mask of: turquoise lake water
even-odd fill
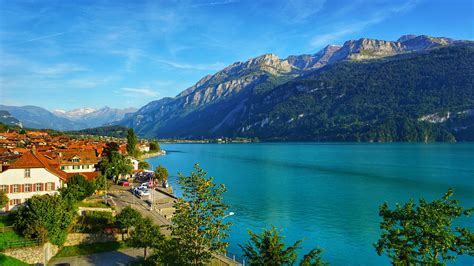
[[[224,197],[235,215],[227,218],[234,223],[231,231],[229,252],[242,256],[239,245],[248,242],[247,229],[258,232],[273,225],[282,229],[287,244],[304,238],[301,254],[305,254],[316,245],[324,249],[323,257],[333,265],[389,265],[388,259],[377,255],[372,245],[380,236],[378,206],[387,200],[392,206],[397,202],[405,202],[411,198],[423,197],[430,200],[441,197],[450,186],[456,190],[454,196],[465,207],[474,206],[474,143],[444,144],[347,144],[299,143],[258,143],[251,144],[163,144],[162,148],[168,151],[168,155],[147,160],[155,167],[160,163],[170,171],[170,182],[179,197],[180,192],[176,176],[178,172],[189,175],[195,162],[212,175],[217,183],[224,183],[228,190]],[[455,265],[474,265],[474,258],[463,256],[456,261]],[[473,216],[458,222],[474,230]]]

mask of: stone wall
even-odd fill
[[[44,265],[45,261],[48,261],[58,253],[59,249],[58,247],[47,242],[46,244],[38,246],[9,249],[2,252],[4,254],[18,259],[29,264]]]
[[[117,241],[122,241],[123,239],[121,234],[114,234],[116,235],[108,234],[97,234],[77,233],[70,233],[67,237],[66,241],[63,246],[72,246],[82,244],[88,244],[104,242]]]

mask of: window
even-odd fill
[[[6,185],[1,185],[0,187],[0,191],[2,191],[8,193],[9,191],[8,190],[8,186]]]
[[[30,178],[31,177],[30,174],[30,170],[28,167],[26,170],[25,168],[24,177],[26,178]]]
[[[74,164],[73,169],[78,170],[76,169],[80,169],[80,166],[76,165],[75,166]]]
[[[65,170],[65,166],[61,166],[61,170]]]
[[[35,190],[36,191],[42,191],[42,185],[43,184],[39,183],[34,184],[36,185]]]
[[[48,191],[52,191],[52,187],[53,183],[50,182],[48,183],[47,184],[46,190]]]
[[[73,157],[72,162],[80,162],[80,159],[78,158],[74,158]]]
[[[31,184],[25,184],[24,187],[24,192],[31,192]]]
[[[11,206],[21,204],[21,199],[12,199],[14,200],[10,200],[10,204]]]
[[[19,191],[19,185],[15,184],[14,186],[13,184],[13,193],[18,193]]]

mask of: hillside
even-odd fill
[[[466,140],[471,138],[471,111],[474,107],[473,100],[473,44],[446,38],[410,35],[401,37],[398,41],[388,41],[364,39],[346,42],[341,46],[329,46],[314,55],[291,56],[286,59],[279,59],[276,55],[268,54],[243,62],[237,62],[214,74],[206,76],[194,85],[173,98],[164,98],[150,103],[117,124],[133,127],[141,136],[170,138],[244,137],[256,137],[269,140],[367,141],[443,141]],[[431,121],[428,117],[446,118]]]

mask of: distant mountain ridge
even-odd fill
[[[314,135],[324,133],[297,133],[303,127],[291,123],[296,119],[302,123],[318,123],[307,119],[308,113],[287,118],[292,122],[279,124],[280,129],[274,128],[274,122],[265,114],[275,107],[267,106],[265,110],[259,108],[274,97],[273,101],[281,100],[275,118],[282,119],[287,109],[298,109],[290,99],[299,95],[297,81],[307,80],[313,82],[316,78],[330,72],[339,77],[339,81],[332,82],[341,86],[350,86],[350,83],[341,83],[345,78],[338,75],[344,71],[335,66],[357,70],[372,71],[367,65],[373,64],[380,68],[386,66],[379,62],[402,61],[399,67],[411,67],[413,57],[418,58],[416,72],[423,76],[423,71],[417,67],[432,67],[424,64],[432,59],[434,64],[442,64],[446,67],[455,67],[455,60],[460,60],[456,53],[463,53],[467,56],[472,56],[472,41],[460,41],[442,37],[432,37],[425,35],[403,35],[396,41],[377,40],[364,38],[346,41],[342,46],[331,44],[315,54],[296,55],[281,59],[273,54],[267,54],[242,62],[237,62],[212,75],[205,76],[194,85],[172,98],[170,97],[151,102],[116,124],[134,128],[140,135],[151,137],[182,137],[189,138],[233,136],[259,137],[273,139],[296,139],[335,140],[357,138],[348,133],[344,137]],[[311,113],[322,111],[333,120],[336,114],[326,113],[330,110],[321,110],[321,105],[327,104],[325,99],[331,100],[331,104],[338,102],[337,98],[324,98],[316,102],[312,100],[306,103],[310,96],[301,96],[297,103],[312,109]],[[424,99],[429,96],[421,93],[421,84],[411,88],[416,96]],[[436,77],[436,73],[430,73],[427,79],[434,80],[448,77]],[[346,125],[340,121],[333,121],[335,129]],[[342,89],[336,86],[323,87],[334,92]],[[250,129],[257,124],[262,131],[275,133],[270,134]],[[426,115],[437,110],[434,106],[424,111]],[[393,93],[388,86],[380,89],[388,94]],[[282,129],[288,127],[294,128],[295,132],[289,133]],[[416,122],[418,118],[410,117],[410,123],[423,123],[423,121]],[[382,137],[367,138],[364,141],[382,140]],[[468,69],[462,68],[462,74],[470,75]],[[392,73],[402,72],[398,69],[386,69]],[[472,88],[472,83],[462,80],[468,88]],[[262,121],[255,121],[254,117],[264,117]],[[281,88],[286,88],[281,94],[275,94]],[[448,62],[439,61],[435,56],[439,56]],[[368,73],[360,73],[359,78],[365,77]],[[351,82],[363,85],[358,79]],[[313,124],[309,127],[318,128],[319,124]],[[321,89],[313,84],[315,92]],[[340,97],[348,94],[342,90]],[[360,110],[354,110],[359,115],[363,115]],[[397,135],[388,139],[398,140]],[[384,79],[373,82],[385,83]],[[471,95],[464,100],[470,102]],[[404,78],[393,76],[392,79]],[[254,113],[258,108],[261,113]],[[473,107],[466,103],[468,109]],[[412,77],[418,80],[423,77]]]
[[[134,108],[129,108],[121,109],[105,107],[98,110],[91,108],[84,108],[67,111],[56,110],[52,112],[40,107],[34,106],[12,106],[0,105],[0,110],[4,110],[10,113],[21,122],[23,126],[30,128],[35,128],[42,129],[46,128],[63,131],[74,130],[97,127],[121,120],[128,114],[132,113],[137,110]]]
[[[8,126],[18,127],[22,128],[23,126],[21,122],[16,118],[11,115],[8,111],[0,110],[0,123],[1,123]]]

